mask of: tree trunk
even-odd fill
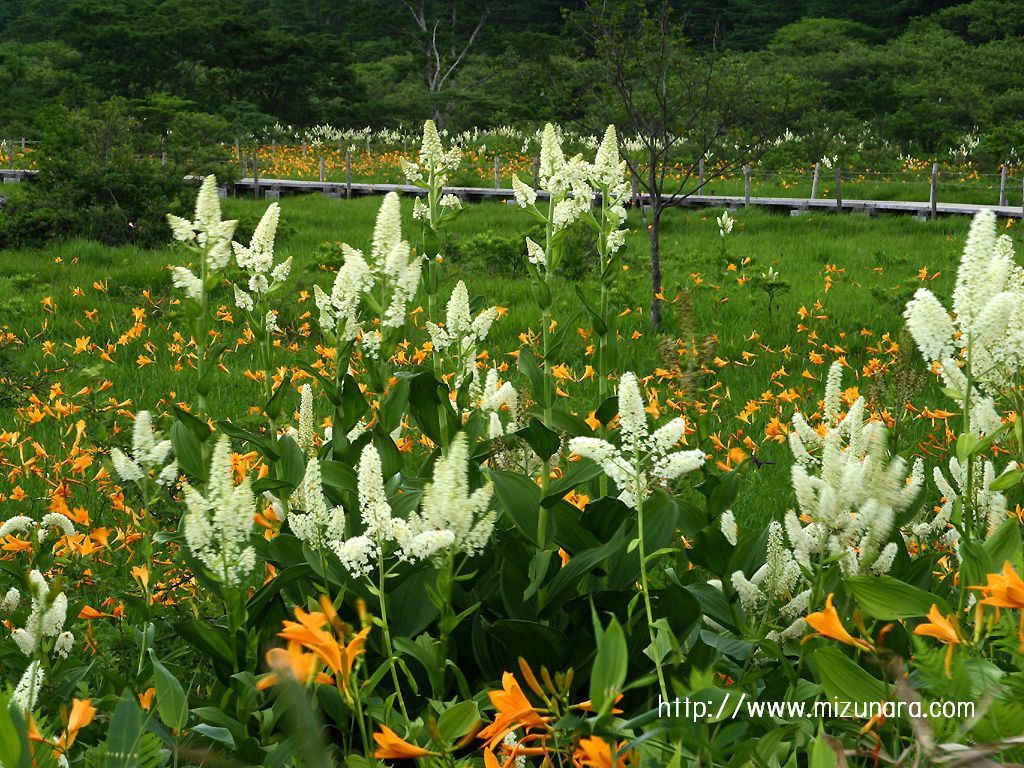
[[[661,290],[660,239],[660,218],[662,211],[658,195],[651,195],[652,206],[650,223],[648,229],[650,252],[652,287],[652,299],[650,309],[650,320],[652,327],[656,329],[660,327],[662,319],[660,294]]]

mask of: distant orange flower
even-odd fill
[[[915,628],[915,635],[933,637],[948,645],[945,662],[946,677],[951,677],[950,668],[954,646],[962,644],[955,623],[955,619],[944,617],[939,610],[937,605],[933,604],[927,616],[929,621],[921,624]]]

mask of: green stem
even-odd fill
[[[655,664],[662,700],[668,701],[668,692],[660,655],[658,649],[651,600],[650,600],[644,536],[644,501],[642,497],[638,497],[637,502],[638,526],[638,550],[640,559],[641,579],[641,585],[652,652]]]
[[[384,588],[385,575],[383,562],[383,558],[378,558],[379,576],[378,593],[381,610],[381,622],[392,681],[402,713],[407,723],[409,718],[398,676],[389,627],[387,614],[386,595]]]

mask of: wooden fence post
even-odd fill
[[[820,162],[815,162],[813,166],[813,173],[810,197],[811,201],[817,198],[820,175]]]
[[[236,137],[235,142],[235,152],[236,158],[241,165],[242,163],[242,156],[240,144],[240,139]]]
[[[698,166],[698,191],[703,195],[703,191],[705,176],[705,159],[703,156],[699,159]]]
[[[1006,206],[1006,195],[1008,171],[1008,166],[1004,163],[1001,169],[1000,177],[999,198],[999,206]]]
[[[842,212],[842,176],[841,165],[837,159],[835,166],[835,190],[836,210],[837,214]]]
[[[320,156],[319,161],[319,178],[321,182],[324,182],[326,178],[326,171],[325,158],[322,156]]]
[[[632,169],[630,169],[631,175],[631,187],[632,201],[634,206],[639,206],[640,202],[639,191],[639,180],[636,172]]]
[[[749,163],[744,165],[744,205],[749,207],[751,198],[751,168]]]
[[[276,139],[272,139],[271,146],[273,152],[276,152],[277,146],[277,144]]]
[[[930,218],[934,220],[937,216],[937,191],[938,169],[938,163],[934,162],[932,166],[930,184],[929,206],[930,210]]]
[[[534,156],[532,164],[533,165],[532,180],[532,187],[535,192],[538,188],[539,180],[539,158],[535,157]]]
[[[252,167],[254,187],[254,196],[257,201],[260,197],[259,188],[259,172],[256,147],[254,147],[252,158]]]
[[[407,139],[403,139],[402,144],[402,151],[403,155],[407,154]]]
[[[307,154],[307,143],[305,139],[303,139],[301,143],[301,147],[302,155],[305,157]]]
[[[501,180],[500,163],[499,157],[495,156],[493,161],[494,171],[494,189],[499,189]]]
[[[167,164],[166,141],[166,137],[162,135],[160,139],[161,153],[161,166],[166,166]]]
[[[21,141],[21,149],[22,151],[26,150],[26,138],[22,136]]]
[[[14,144],[12,139],[6,140],[8,152],[8,168],[13,170],[14,166]]]
[[[345,164],[346,172],[345,170],[346,186],[346,197],[351,199],[352,189],[352,181],[351,158],[351,151],[346,151],[345,156]]]

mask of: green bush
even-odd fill
[[[42,140],[38,164],[39,174],[23,193],[12,197],[0,212],[0,249],[71,236],[82,237],[113,245],[126,243],[145,247],[165,244],[170,234],[164,217],[167,211],[188,212],[196,190],[182,180],[186,173],[227,172],[227,152],[211,140],[211,133],[223,122],[187,113],[172,117],[168,124],[168,162],[162,165],[160,139],[130,113],[127,101],[116,99],[79,110],[53,109],[41,120]]]

